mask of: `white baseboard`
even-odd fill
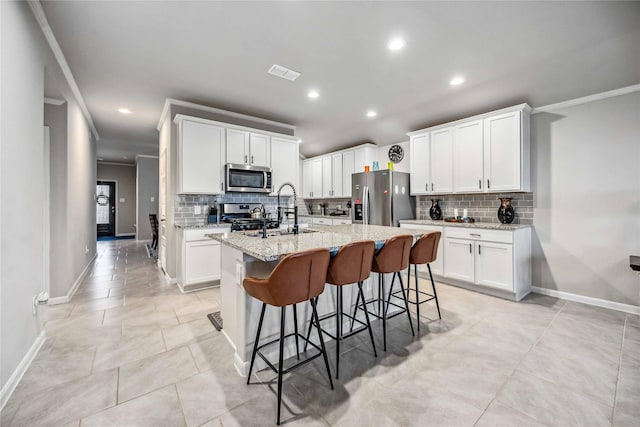
[[[119,237],[135,237],[136,235],[136,233],[118,233],[114,236]]]
[[[66,296],[50,298],[47,305],[53,305],[62,304],[70,302],[74,295],[90,269],[97,257],[97,251],[92,258],[85,267],[81,274],[78,277],[68,292]]]
[[[532,289],[533,292],[558,298],[590,305],[606,308],[637,315],[640,315],[640,306],[638,306],[610,301],[561,291],[533,286]]]
[[[11,396],[35,357],[46,340],[45,330],[42,330],[25,355],[11,376],[2,388],[0,392],[0,410],[3,408]]]

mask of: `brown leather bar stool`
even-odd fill
[[[343,286],[357,283],[358,289],[356,308],[360,297],[364,302],[364,294],[362,289],[363,281],[370,276],[375,247],[375,241],[369,240],[350,243],[340,247],[336,255],[331,258],[327,273],[327,283],[336,286],[336,312],[325,315],[319,318],[320,321],[336,318],[336,330],[334,335],[321,328],[322,332],[336,341],[336,379],[339,379],[339,366],[340,344],[342,340],[365,330],[369,331],[371,341],[375,357],[378,357],[368,314],[366,310],[364,312],[366,323],[359,320],[355,317],[357,313],[352,316],[343,312]],[[345,317],[353,322],[357,322],[363,327],[356,330],[351,330],[348,334],[343,333],[343,321]],[[314,323],[313,318],[309,324],[307,335],[307,341],[311,333],[311,328]]]
[[[412,334],[415,335],[412,323],[408,304],[404,290],[401,272],[409,266],[409,256],[413,239],[413,235],[398,235],[387,240],[383,246],[374,257],[372,267],[372,272],[379,273],[379,284],[378,297],[376,300],[365,302],[364,305],[377,302],[378,307],[376,312],[368,312],[383,321],[383,337],[384,351],[386,351],[386,320],[406,312],[409,322]],[[402,292],[400,292],[404,301],[404,307],[391,302],[391,298],[396,277],[398,278]],[[384,300],[386,296],[384,278],[384,273],[393,273],[393,276],[386,303],[386,305]],[[400,308],[401,310],[388,317],[388,310],[390,305]]]
[[[261,313],[252,354],[247,382],[249,385],[256,354],[260,356],[271,369],[278,374],[278,395],[277,424],[280,424],[282,393],[282,375],[322,355],[325,363],[331,388],[333,387],[328,359],[322,335],[318,328],[320,347],[308,341],[319,353],[284,370],[283,363],[284,343],[286,338],[295,336],[297,344],[298,338],[307,339],[297,333],[297,325],[294,333],[285,335],[285,322],[286,306],[293,305],[295,318],[295,304],[306,301],[310,302],[313,317],[319,325],[316,303],[316,297],[324,291],[330,255],[328,250],[320,248],[290,254],[284,257],[273,270],[268,278],[260,279],[248,277],[244,279],[243,284],[246,292],[253,297],[263,302]],[[267,304],[281,308],[280,338],[258,346],[259,340]],[[277,369],[262,353],[261,348],[279,342],[279,360]]]
[[[416,305],[417,323],[418,330],[420,330],[420,312],[419,310],[420,304],[435,300],[439,317],[441,320],[441,314],[436,290],[430,266],[430,263],[434,262],[437,258],[438,245],[441,237],[441,232],[437,231],[423,234],[416,242],[411,249],[409,260],[408,274],[407,295],[408,302]],[[426,264],[428,269],[433,291],[433,295],[419,290],[418,265]],[[410,288],[411,265],[414,265],[415,289]],[[412,301],[408,298],[410,291],[415,291],[416,302]],[[425,300],[420,301],[420,294],[428,296]]]

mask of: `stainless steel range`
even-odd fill
[[[259,204],[244,204],[231,203],[222,205],[222,210],[221,221],[231,224],[231,231],[257,230],[262,229],[265,224],[267,229],[274,229],[279,228],[279,224],[277,220],[269,217],[270,213],[266,213],[266,217],[260,218],[252,218],[252,214],[259,212],[263,209],[263,205]]]

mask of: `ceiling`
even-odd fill
[[[369,141],[381,145],[407,140],[405,132],[523,102],[540,106],[640,83],[640,2],[214,2],[85,2],[49,1],[41,2],[53,31],[60,44],[100,134],[98,156],[113,161],[137,152],[144,154],[157,152],[157,125],[165,98],[174,98],[296,125],[296,135],[302,138],[301,153],[310,156]],[[294,83],[266,74],[274,62],[302,73]],[[393,35],[407,39],[405,48],[394,53],[385,47]],[[463,75],[467,81],[458,87],[448,85],[453,75]],[[312,101],[306,95],[309,89],[318,89],[320,97]],[[369,108],[379,113],[373,120],[364,116]],[[133,111],[129,116],[116,112],[122,106]]]

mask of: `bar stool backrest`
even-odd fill
[[[375,247],[375,242],[371,240],[348,243],[341,247],[336,255],[331,259],[327,274],[327,283],[335,285],[344,285],[356,283],[367,279],[370,275]]]
[[[382,248],[374,257],[372,271],[380,273],[388,273],[397,272],[406,269],[409,263],[409,257],[413,239],[413,235],[398,235],[387,240]]]
[[[422,234],[411,249],[410,256],[410,264],[428,264],[434,262],[437,258],[438,245],[441,237],[441,232],[437,231]]]
[[[273,306],[281,307],[306,301],[316,297],[324,291],[327,270],[329,263],[329,249],[319,248],[290,254],[281,259],[267,279],[245,278],[243,285],[248,294],[261,301]]]

